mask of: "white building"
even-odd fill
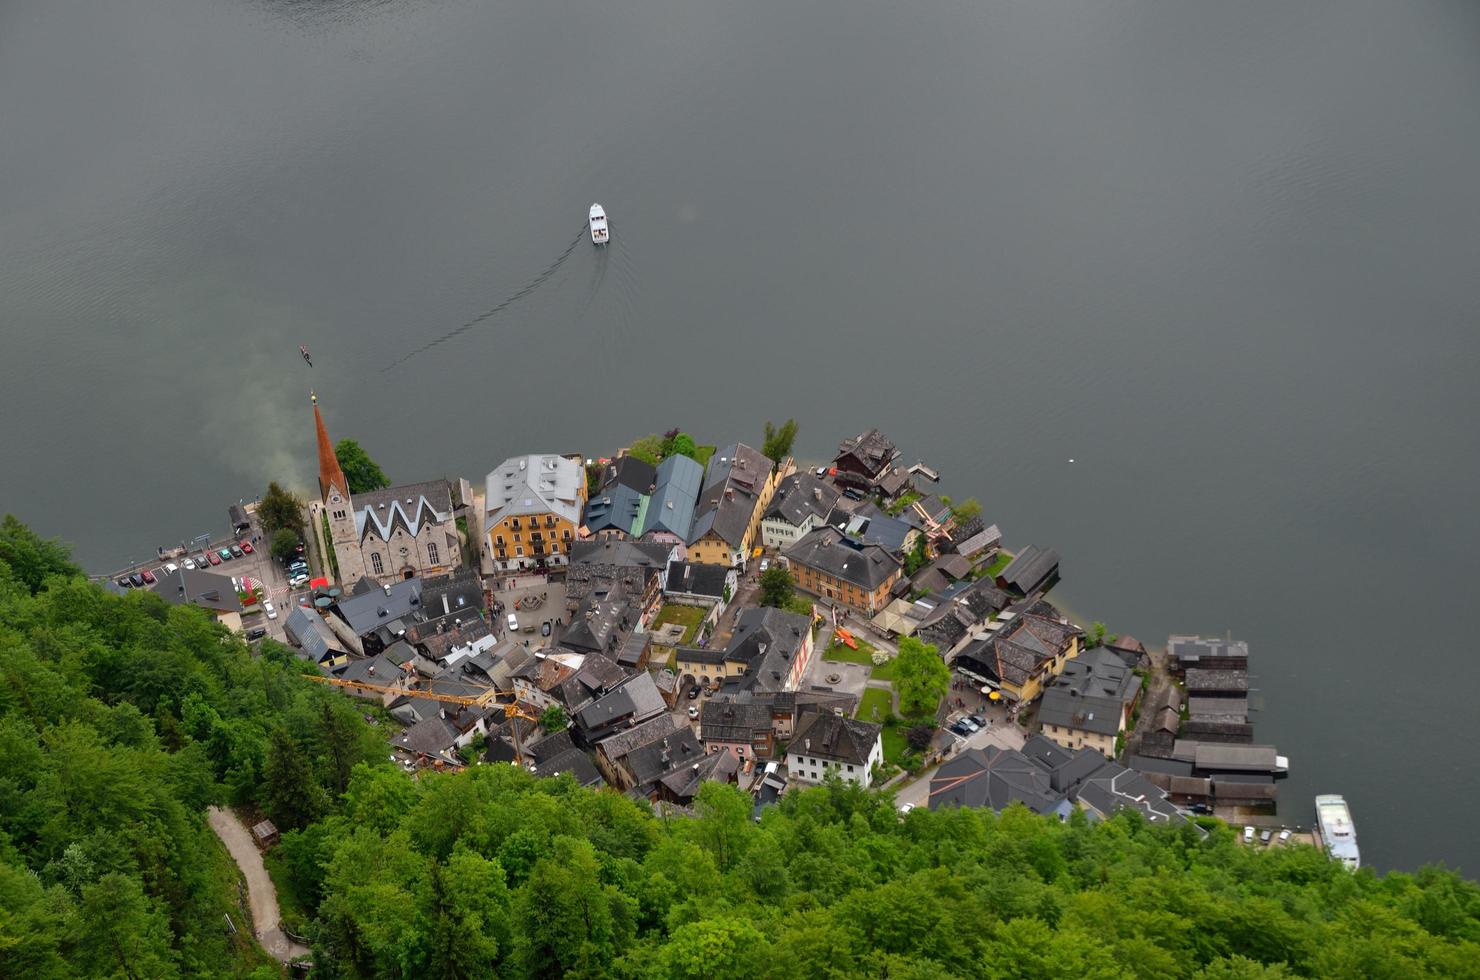
[[[789,776],[802,782],[819,783],[831,772],[842,779],[867,787],[871,785],[873,768],[884,760],[880,725],[849,718],[826,711],[804,713],[798,721],[790,742],[786,759]]]
[[[785,549],[821,525],[840,497],[840,491],[822,481],[808,471],[798,471],[788,476],[780,482],[761,523],[762,543],[766,548]]]

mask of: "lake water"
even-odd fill
[[[639,434],[681,424],[702,440],[758,439],[765,418],[798,417],[802,457],[827,457],[841,438],[874,424],[943,472],[945,493],[977,496],[1013,542],[1056,546],[1070,606],[1154,644],[1173,632],[1231,633],[1250,642],[1263,710],[1256,731],[1293,759],[1282,810],[1308,823],[1315,792],[1346,794],[1370,864],[1403,868],[1434,860],[1480,872],[1480,848],[1466,818],[1480,803],[1471,746],[1480,673],[1469,632],[1477,591],[1479,432],[1480,7],[1467,0],[1180,3],[1145,0],[883,4],[650,0],[512,4],[421,0],[11,0],[0,8],[0,506],[69,541],[97,571],[224,524],[226,506],[276,478],[311,486],[314,460],[307,390],[317,388],[333,435],[358,438],[395,480],[482,474],[507,454],[543,450],[603,453]],[[592,200],[608,208],[615,238],[603,253],[578,240]]]

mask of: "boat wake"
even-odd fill
[[[409,360],[457,337],[471,329],[496,317],[505,310],[532,294],[556,274],[589,234],[584,225],[581,231],[555,260],[538,274],[529,280],[518,290],[491,308],[470,319],[458,327],[425,343],[382,368],[381,373],[386,373]]]

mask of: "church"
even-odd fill
[[[450,573],[462,564],[460,541],[455,519],[451,485],[446,479],[384,488],[352,496],[328,435],[315,394],[311,395],[318,448],[320,502],[310,507],[314,533],[322,542],[326,524],[341,584],[353,583],[365,575],[384,585],[399,580]]]

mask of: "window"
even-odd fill
[[[518,517],[511,519],[511,525],[513,529],[518,530],[520,527],[520,521]]]
[[[428,543],[428,556],[432,564],[440,564],[438,548],[435,543]]]
[[[336,520],[340,520],[344,519],[346,515],[345,511],[339,510],[340,511],[335,511],[333,515]]]
[[[380,553],[372,553],[371,558],[373,571],[378,575],[384,573],[383,563]]]
[[[850,764],[846,766],[849,773],[853,773],[855,769],[854,765]]]
[[[516,554],[522,556],[524,553],[522,546],[516,546]]]
[[[496,543],[499,547],[503,547],[505,543],[503,535],[498,535],[496,538]]]

